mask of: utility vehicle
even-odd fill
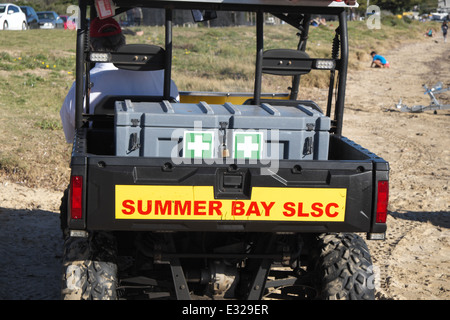
[[[77,34],[76,89],[76,134],[73,144],[70,184],[61,204],[62,228],[65,236],[62,296],[66,299],[236,299],[244,300],[275,299],[374,299],[375,279],[371,258],[363,234],[369,240],[383,240],[386,229],[389,166],[386,161],[342,135],[348,58],[347,9],[358,4],[354,1],[304,0],[206,0],[114,1],[116,14],[137,7],[161,9],[165,16],[165,46],[161,47],[149,44],[127,45],[112,53],[91,52],[88,43],[88,21],[97,15],[95,1],[79,0],[79,26]],[[213,18],[226,11],[253,13],[256,17],[254,92],[180,92],[180,102],[170,95],[173,55],[173,10],[191,10],[196,21]],[[164,96],[111,96],[93,110],[89,110],[89,69],[92,63],[107,63],[138,71],[164,69]],[[333,20],[333,43],[328,57],[311,57],[306,51],[311,21],[317,14]],[[268,14],[285,24],[295,27],[296,47],[265,50],[264,39],[265,22]],[[314,98],[298,99],[301,77],[313,71],[326,73],[329,78],[328,101],[319,105]],[[288,77],[292,83],[285,93],[262,93],[262,80],[267,74]]]

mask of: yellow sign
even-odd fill
[[[253,187],[251,200],[230,200],[214,199],[214,191],[212,186],[150,186],[116,185],[115,196],[115,219],[124,219],[167,220],[227,220],[270,221],[316,221],[341,222],[345,220],[346,189],[342,188],[275,188]]]

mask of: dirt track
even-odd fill
[[[444,44],[438,39],[428,39],[420,43],[405,45],[391,52],[383,53],[391,63],[391,69],[369,69],[370,61],[363,70],[349,74],[344,130],[343,134],[389,161],[391,166],[390,187],[390,200],[387,239],[383,241],[369,241],[378,280],[377,299],[450,299],[450,206],[449,179],[450,111],[427,112],[419,114],[401,113],[393,109],[401,97],[406,105],[429,104],[429,98],[423,94],[422,84],[432,85],[441,80],[446,87],[450,86],[450,43]],[[0,299],[22,299],[49,300],[59,298],[60,278],[61,240],[58,209],[62,193],[41,189],[31,189],[3,180],[0,185]],[[449,94],[441,96],[443,102],[450,103]]]
[[[450,210],[449,173],[450,153],[450,110],[440,111],[435,114],[430,111],[418,114],[397,112],[395,105],[401,99],[408,106],[429,104],[430,100],[421,86],[426,83],[429,87],[441,80],[446,88],[450,86],[450,45],[434,39],[429,39],[420,43],[407,45],[385,54],[391,65],[391,69],[370,69],[350,74],[347,94],[347,110],[345,115],[344,134],[390,162],[390,199],[387,240],[383,242],[375,241],[368,242],[380,279],[380,285],[377,296],[381,299],[450,299],[450,294]],[[442,103],[450,104],[450,92],[437,96]]]

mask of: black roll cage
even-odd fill
[[[342,132],[343,118],[348,61],[348,47],[347,20],[345,7],[278,6],[268,5],[250,5],[243,3],[236,4],[211,2],[165,1],[138,0],[134,1],[124,0],[115,0],[114,2],[118,8],[116,14],[126,11],[132,7],[165,8],[165,50],[164,87],[164,100],[169,100],[172,64],[172,13],[174,9],[181,9],[223,11],[241,11],[256,12],[257,17],[256,24],[257,37],[256,48],[256,58],[254,96],[253,104],[260,104],[261,85],[263,70],[264,36],[264,13],[270,13],[298,30],[299,41],[297,51],[306,51],[311,15],[316,14],[336,15],[339,20],[339,26],[336,30],[336,34],[333,44],[332,60],[334,60],[334,67],[330,69],[330,80],[326,115],[332,118],[332,133],[340,136]],[[93,19],[96,15],[94,0],[79,0],[79,27],[77,31],[76,56],[76,89],[75,112],[75,126],[77,130],[84,126],[83,103],[88,103],[89,65],[89,33],[88,18]],[[295,101],[297,98],[301,75],[292,75],[292,84],[289,99]],[[334,113],[332,115],[332,103],[336,78],[336,71],[338,71],[335,100]],[[90,7],[90,17],[87,17],[88,7]]]

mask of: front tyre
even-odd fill
[[[329,300],[374,300],[375,292],[373,266],[368,248],[364,240],[357,235],[353,234],[324,234],[316,238],[315,258],[313,260],[313,266],[315,277],[315,284],[318,294],[318,298]]]
[[[117,253],[115,239],[111,233],[103,232],[93,232],[87,237],[67,237],[64,244],[63,272],[62,279],[62,298],[65,300],[117,300],[117,265],[116,261]]]

